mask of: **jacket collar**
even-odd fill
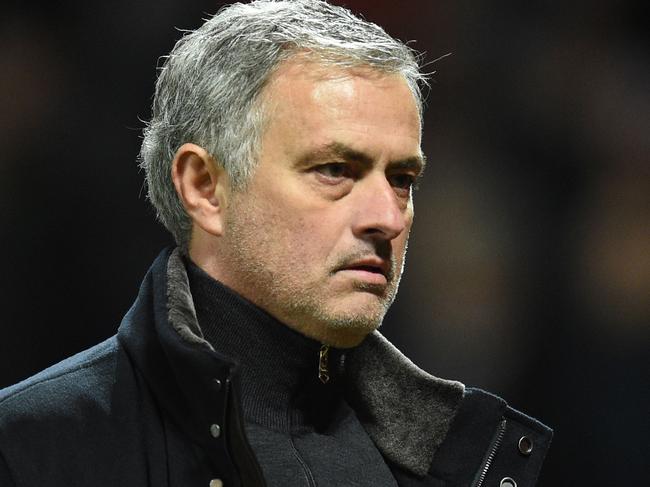
[[[125,318],[118,334],[155,394],[176,419],[188,428],[198,442],[203,443],[205,418],[217,413],[208,409],[207,401],[196,400],[215,376],[226,376],[235,367],[226,358],[217,354],[203,337],[197,320],[184,263],[178,249],[165,249],[156,260],[145,278],[136,302]],[[360,421],[385,458],[402,469],[423,477],[428,471],[436,451],[446,437],[464,394],[464,384],[437,378],[418,368],[378,332],[373,332],[356,348],[346,354],[346,394]],[[151,320],[155,327],[155,335],[151,329]]]

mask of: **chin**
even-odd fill
[[[381,324],[392,299],[365,292],[355,292],[327,300],[323,298],[300,303],[294,303],[288,314],[281,316],[281,320],[298,331],[311,338],[330,345],[341,348],[349,348],[357,345],[369,334],[378,328]]]
[[[348,334],[351,336],[362,337],[359,341],[368,334],[379,328],[385,315],[386,310],[384,306],[373,306],[371,309],[360,307],[348,310],[340,310],[336,313],[332,313],[327,316],[322,316],[324,319],[322,324],[333,334],[342,335]]]
[[[333,307],[335,310],[334,314],[347,317],[351,322],[368,323],[378,323],[374,328],[378,327],[393,301],[393,293],[379,295],[372,292],[356,292],[343,301],[338,303]]]

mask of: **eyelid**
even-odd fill
[[[332,162],[327,162],[315,165],[310,170],[318,173],[322,176],[329,179],[338,181],[339,180],[346,179],[354,177],[352,170],[349,164],[345,162],[339,161],[334,161]],[[327,174],[329,170],[335,168],[342,173],[339,175],[335,175]]]
[[[313,165],[309,170],[317,173],[324,178],[328,179],[331,184],[338,184],[344,180],[353,179],[358,179],[366,171],[353,161],[332,160],[328,162],[321,162]],[[390,184],[396,189],[409,191],[417,189],[417,184],[423,171],[416,167],[395,167],[388,169],[386,177]],[[408,181],[403,181],[400,183],[393,181],[393,178],[408,178]],[[341,174],[332,175],[328,173],[334,168]]]
[[[352,170],[350,163],[343,161],[329,161],[331,162],[326,162],[320,163],[316,165],[311,169],[315,170],[319,170],[325,168],[334,168],[334,167],[348,170]]]
[[[420,178],[421,172],[415,174],[412,172],[407,171],[403,172],[395,172],[387,174],[387,178],[392,185],[391,178],[398,177],[408,177],[408,187],[402,186],[404,185],[394,184],[395,188],[403,190],[417,190],[417,184]]]

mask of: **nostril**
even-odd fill
[[[391,240],[401,234],[404,229],[404,226],[394,225],[386,225],[381,227],[376,227],[366,228],[363,233],[367,238],[382,240]]]

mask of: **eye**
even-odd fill
[[[343,163],[328,163],[326,164],[320,165],[315,168],[315,171],[321,175],[329,179],[338,179],[350,177],[350,171],[347,164]]]
[[[402,190],[408,190],[412,189],[415,185],[416,181],[416,176],[408,173],[403,173],[399,174],[388,175],[388,179],[390,183],[394,188]]]

